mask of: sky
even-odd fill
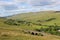
[[[50,10],[55,10],[56,12],[56,10],[60,11],[60,0],[0,0],[0,15],[1,17],[6,16],[12,15],[20,13],[31,12],[43,11]]]

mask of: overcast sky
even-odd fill
[[[32,12],[41,11],[44,10],[42,11],[46,10],[44,11],[49,10],[60,10],[60,0],[0,0],[0,16],[6,16],[15,14],[25,12]]]

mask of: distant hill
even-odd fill
[[[39,12],[33,12],[25,13],[14,15],[10,17],[6,17],[9,19],[15,19],[24,20],[32,22],[37,22],[38,20],[43,21],[53,18],[57,18],[56,19],[48,22],[42,22],[40,23],[47,24],[51,24],[56,23],[60,25],[60,11],[43,11]]]

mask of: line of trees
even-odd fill
[[[45,32],[56,35],[59,35],[60,37],[60,33],[59,29],[60,31],[60,26],[58,26],[55,22],[54,25],[51,25],[46,28],[41,27],[40,29],[36,29],[36,31],[43,32],[41,31]]]
[[[32,23],[24,20],[17,20],[9,19],[7,20],[3,23],[10,25],[17,25],[15,26],[19,25],[17,26],[24,25],[31,26]]]
[[[57,19],[55,18],[48,18],[50,19],[42,20],[37,20],[37,22],[47,22]]]

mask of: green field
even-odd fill
[[[15,19],[26,20],[26,21],[37,22],[39,20],[43,21],[51,18],[55,18],[57,19],[47,22],[42,22],[42,24],[47,24],[47,25],[51,24],[52,25],[54,23],[58,23],[56,24],[60,25],[60,12],[53,12],[55,11],[51,12],[50,11],[46,12],[41,12],[31,13],[27,13],[23,14],[25,13],[19,15],[19,14],[8,18]]]
[[[43,33],[47,35],[43,36],[40,36],[28,34],[25,33],[21,30],[28,30],[35,31],[35,29],[40,29],[41,27],[46,28],[48,28],[48,26],[53,25],[55,25],[56,22],[56,25],[60,26],[60,12],[54,11],[44,11],[40,12],[36,12],[24,13],[11,16],[3,18],[0,18],[0,40],[60,40],[60,36],[54,35],[52,35],[48,33]],[[14,25],[10,24],[3,23],[5,22],[5,21],[9,23],[10,23],[9,19],[15,20],[11,22],[14,23],[12,22],[16,23]],[[18,25],[16,24],[18,24],[17,21],[25,21],[27,23],[21,23]],[[42,25],[48,25],[46,26],[40,26]]]

